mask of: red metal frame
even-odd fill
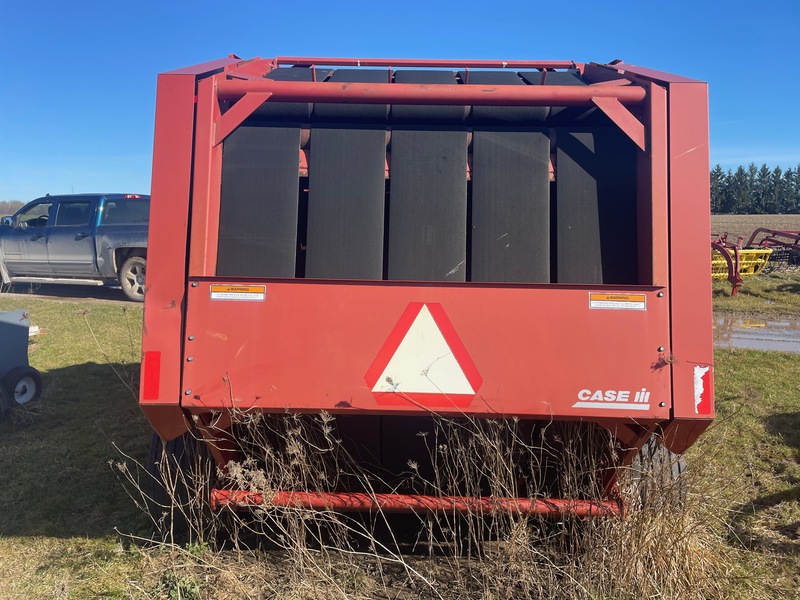
[[[586,106],[595,98],[612,98],[625,105],[634,105],[642,102],[646,94],[644,88],[637,86],[530,86],[369,83],[353,83],[278,81],[267,79],[221,79],[217,80],[217,92],[219,100],[235,102],[252,93],[271,95],[270,101],[300,102],[304,101],[342,103],[415,104],[438,105],[554,106]]]
[[[458,284],[425,284],[331,282],[308,280],[269,280],[264,303],[240,302],[232,315],[230,305],[211,300],[209,288],[212,284],[242,285],[242,281],[213,279],[192,280],[187,299],[186,335],[194,337],[186,346],[183,373],[183,407],[197,410],[219,408],[345,412],[415,413],[421,408],[400,393],[375,398],[364,378],[412,298],[425,298],[425,303],[442,305],[483,378],[483,384],[466,406],[446,396],[429,408],[440,414],[572,418],[603,417],[610,413],[619,418],[668,420],[670,387],[668,369],[652,369],[663,353],[657,349],[669,339],[667,303],[658,297],[659,288],[595,288],[611,294],[644,294],[648,311],[591,311],[588,290],[579,287]],[[631,402],[642,387],[651,394],[647,411],[634,404],[598,403],[597,408],[575,407],[582,399],[581,390],[628,390]],[[581,340],[585,331],[605,340],[603,349]],[[610,371],[619,371],[619,364],[626,364],[625,372],[616,374],[613,388],[608,384]],[[263,344],[265,330],[279,344]],[[620,330],[637,331],[634,338],[619,335]],[[531,314],[547,315],[547,319],[530,319]],[[538,392],[531,398],[532,377]],[[509,349],[498,353],[497,343]],[[342,340],[347,340],[347,350],[342,352]]]
[[[580,68],[581,64],[570,61],[564,61],[476,60],[420,59],[378,58],[341,58],[319,57],[278,57],[267,63],[274,68],[283,65],[310,66],[334,66],[367,67],[383,66],[395,68],[414,68],[491,69],[533,69],[544,70]]]
[[[148,250],[150,276],[147,285],[147,309],[144,315],[142,389],[148,392],[140,397],[141,404],[151,422],[158,423],[159,433],[169,439],[179,436],[188,426],[180,406],[180,390],[184,294],[186,289],[186,251],[189,231],[188,210],[193,170],[193,147],[195,131],[195,102],[198,80],[218,74],[238,60],[231,58],[211,62],[159,75],[156,106],[154,150],[151,188],[157,201],[151,204]],[[156,375],[149,367],[159,364]],[[157,260],[158,268],[152,268]]]
[[[780,230],[776,230],[765,228],[757,228],[751,235],[746,245],[747,248],[760,247],[782,247],[800,249],[800,231]],[[759,235],[763,236],[759,239]]]
[[[711,245],[712,249],[719,251],[722,256],[726,261],[728,269],[728,280],[732,287],[731,292],[731,296],[736,296],[743,282],[743,279],[740,272],[740,243],[732,243],[727,241],[727,234],[724,234],[716,240],[712,240]]]
[[[586,66],[568,61],[450,61],[289,58],[242,60],[232,58],[159,76],[153,175],[147,296],[143,340],[142,409],[158,433],[169,440],[186,430],[190,419],[235,406],[271,411],[396,414],[430,413],[595,421],[620,432],[628,450],[621,462],[628,462],[652,432],[662,428],[669,448],[682,453],[713,419],[711,286],[708,261],[709,218],[707,89],[704,83],[623,64]],[[638,163],[638,234],[641,286],[591,286],[222,279],[215,277],[223,139],[265,101],[584,106],[599,106],[640,148]],[[397,393],[378,399],[364,377],[403,312],[414,302],[441,305],[480,374],[482,385],[466,405],[449,402],[446,393],[436,406],[422,406]],[[499,86],[308,83],[262,79],[265,73],[282,65],[560,69],[577,67],[591,86]],[[263,302],[226,304],[210,299],[211,285],[264,285]],[[593,308],[592,294],[643,299],[644,310],[605,310]],[[608,400],[609,392],[633,399],[638,392],[648,393],[647,409]],[[373,506],[374,499],[359,499],[356,504]]]

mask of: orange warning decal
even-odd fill
[[[212,284],[210,287],[210,296],[212,300],[258,301],[264,301],[266,296],[266,285],[236,285]]]
[[[590,308],[595,309],[628,310],[646,310],[646,294],[620,294],[598,293],[589,293],[589,298]]]

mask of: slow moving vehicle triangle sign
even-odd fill
[[[380,405],[405,405],[409,403],[427,407],[453,407],[464,408],[471,403],[482,383],[482,379],[467,350],[440,304],[436,303],[410,303],[393,329],[364,378]]]

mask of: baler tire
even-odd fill
[[[123,263],[119,271],[118,280],[124,294],[129,300],[137,302],[143,302],[145,294],[146,258],[139,256],[132,256]]]
[[[196,438],[190,431],[165,443],[158,434],[153,433],[147,465],[148,478],[142,487],[145,494],[148,512],[157,530],[165,540],[173,543],[189,540],[202,540],[208,528],[210,512],[210,492],[213,474],[212,468],[213,462],[204,443]]]
[[[35,368],[28,366],[18,366],[11,369],[2,379],[2,385],[5,390],[12,405],[24,405],[37,400],[40,398],[43,390],[43,383],[41,375]]]
[[[0,422],[2,422],[6,417],[11,408],[10,401],[9,397],[4,388],[0,385]]]
[[[635,497],[639,504],[639,508],[646,509],[681,508],[685,502],[687,493],[686,468],[684,455],[673,453],[661,444],[658,436],[653,436],[644,445],[632,466],[636,493]]]

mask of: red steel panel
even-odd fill
[[[265,281],[265,293],[253,300],[211,299],[211,284],[226,284],[244,290],[256,288],[251,281],[203,281],[189,289],[186,334],[195,338],[185,346],[183,407],[212,409],[232,406],[270,410],[403,413],[437,412],[450,414],[507,415],[578,418],[667,419],[670,411],[670,365],[659,365],[659,347],[668,345],[668,305],[655,288],[592,288],[607,294],[638,294],[646,296],[646,310],[590,308],[590,290],[561,286],[513,286],[368,284],[355,282]],[[406,395],[403,380],[396,393],[381,380],[374,394],[366,377],[410,303],[440,304],[482,381],[470,402],[454,402],[448,397],[465,391],[450,379],[430,379],[442,393],[438,401],[425,404],[415,400],[414,390]],[[649,392],[647,409],[635,402],[640,391]],[[444,351],[431,362],[449,360]],[[607,399],[622,393],[622,403]],[[455,356],[459,350],[453,343],[450,349]],[[404,372],[411,380],[418,374]]]
[[[142,346],[145,356],[152,351],[161,353],[161,365],[158,397],[141,397],[141,404],[177,404],[180,399],[182,306],[185,286],[185,269],[190,186],[192,170],[192,144],[194,132],[194,110],[195,78],[194,74],[161,74],[158,79],[158,88],[152,180],[151,207],[148,249],[148,270]],[[143,377],[148,374],[145,368]]]
[[[188,430],[190,426],[184,411],[177,403],[170,405],[141,404],[141,410],[150,423],[152,427],[163,439],[168,440],[174,439]]]
[[[679,419],[705,419],[706,425],[713,416],[713,406],[709,406],[707,414],[701,414],[699,409],[703,401],[701,391],[709,398],[713,398],[713,322],[709,251],[710,227],[708,119],[707,86],[703,83],[671,83],[669,87],[670,227],[672,338],[674,402],[673,415]]]
[[[148,251],[148,273],[145,304],[142,345],[143,356],[160,356],[158,375],[146,363],[142,373],[140,402],[146,415],[156,429],[166,437],[176,437],[187,427],[179,408],[181,394],[181,379],[182,337],[189,208],[193,167],[193,143],[195,131],[195,106],[196,80],[213,74],[238,61],[234,59],[224,59],[158,75]]]

